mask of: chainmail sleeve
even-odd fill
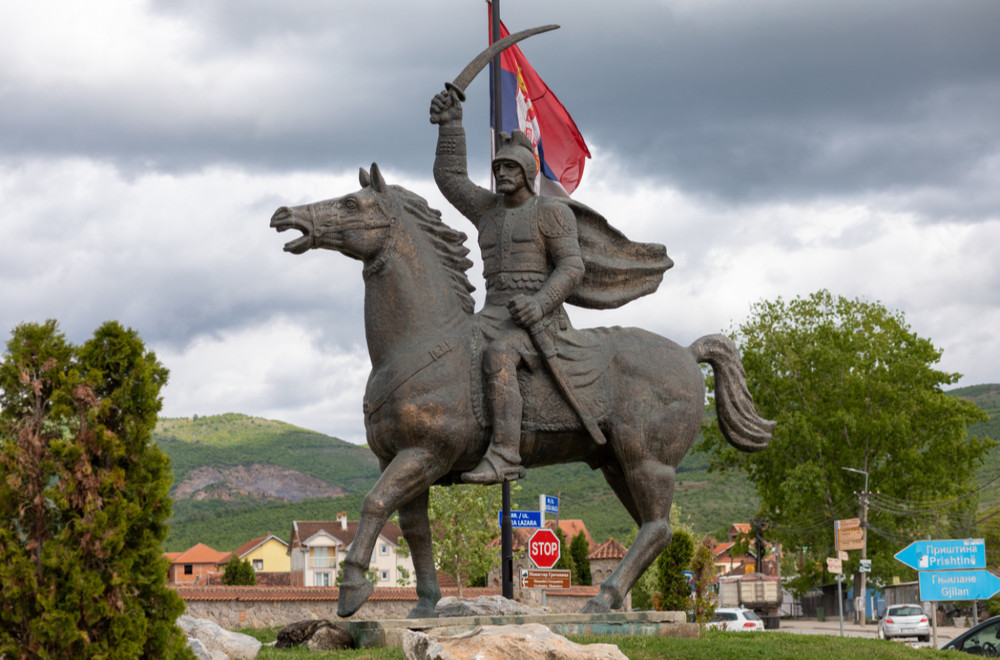
[[[468,175],[467,167],[466,138],[464,128],[460,125],[440,125],[433,171],[435,180],[443,196],[478,228],[481,215],[488,209],[495,199],[494,193],[473,183]]]

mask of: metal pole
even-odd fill
[[[513,599],[513,545],[511,515],[511,488],[509,482],[502,482],[502,505],[503,511],[501,525],[501,578],[502,594],[504,598]],[[493,59],[492,68],[494,132],[494,149],[499,146],[498,140],[502,125],[501,70],[501,57],[498,53]],[[500,38],[500,5],[499,0],[493,0],[490,4],[492,28],[491,33],[491,43],[497,42]]]
[[[841,574],[837,574],[838,611],[840,624],[840,636],[843,637],[844,633],[843,606],[842,587],[841,587],[843,575]]]

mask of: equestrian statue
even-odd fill
[[[633,545],[582,612],[597,613],[620,607],[624,596],[672,538],[669,516],[677,467],[697,437],[703,414],[706,388],[699,362],[714,369],[716,412],[723,435],[736,448],[750,453],[767,448],[774,425],[756,414],[735,343],[720,333],[703,337],[687,347],[638,328],[573,328],[563,304],[612,309],[656,290],[665,271],[673,265],[662,245],[630,241],[596,212],[573,200],[537,195],[538,164],[529,139],[519,131],[502,135],[492,166],[496,192],[479,187],[468,178],[461,104],[466,84],[500,49],[551,26],[519,32],[492,45],[431,100],[430,121],[439,127],[433,174],[443,196],[477,228],[487,290],[484,307],[476,313],[466,270],[471,268],[465,234],[452,228],[418,194],[386,182],[377,165],[360,172],[361,189],[340,198],[275,211],[270,227],[302,232],[283,249],[297,255],[317,247],[338,251],[363,263],[366,338],[372,366],[363,402],[367,438],[383,473],[364,500],[360,525],[344,564],[337,614],[343,617],[356,613],[374,589],[364,576],[381,528],[395,510],[413,558],[418,600],[409,617],[431,617],[441,595],[434,567],[428,509],[429,486],[461,483],[492,484],[523,477],[527,468],[581,460],[600,471],[639,528]]]

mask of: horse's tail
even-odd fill
[[[756,452],[766,448],[770,442],[776,422],[764,419],[757,414],[752,397],[747,388],[746,378],[739,353],[734,342],[724,335],[715,334],[701,337],[688,348],[697,362],[706,362],[713,368],[715,377],[715,397],[717,417],[721,431],[730,444],[743,452]]]

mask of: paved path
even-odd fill
[[[839,617],[820,622],[815,619],[781,619],[779,631],[795,633],[812,634],[839,635],[841,631]],[[877,629],[873,623],[863,626],[849,622],[845,619],[843,626],[844,636],[853,637],[864,637],[875,638]],[[964,627],[947,626],[937,626],[937,647],[939,648],[968,629]],[[913,638],[906,638],[904,642],[911,646],[931,646],[931,644],[917,643]]]

